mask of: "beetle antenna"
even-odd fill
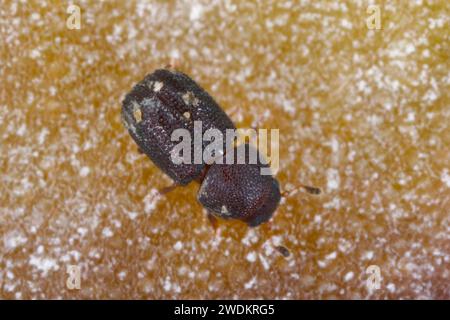
[[[322,190],[318,187],[311,186],[305,185],[301,185],[301,189],[302,188],[309,193],[315,195],[320,195],[322,192]]]
[[[288,258],[291,254],[290,250],[284,246],[283,245],[279,245],[274,247],[280,254],[286,258]]]
[[[314,195],[320,195],[322,192],[320,188],[318,187],[311,186],[302,184],[300,184],[299,187],[289,191],[287,190],[284,191],[280,194],[284,197],[286,197],[290,196],[293,192],[299,189],[303,189],[308,193]]]
[[[166,69],[175,70],[179,68],[181,63],[180,64],[180,59],[179,59],[172,57],[169,61],[164,67]]]

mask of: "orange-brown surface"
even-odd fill
[[[369,30],[366,25],[368,1],[194,1],[76,1],[81,9],[81,30],[67,29],[66,1],[1,1],[0,18],[0,298],[147,298],[450,298],[449,277],[450,254],[449,223],[450,199],[449,1],[377,1],[381,8],[381,30]],[[323,194],[315,197],[299,191],[284,201],[271,222],[253,230],[239,222],[221,221],[215,234],[195,196],[199,185],[192,184],[161,197],[156,191],[172,183],[138,149],[120,122],[121,101],[127,92],[148,73],[173,61],[211,93],[239,127],[280,128],[280,168],[277,177],[282,187],[304,183],[322,187]],[[69,290],[66,286],[68,264],[81,267],[81,290]],[[381,270],[380,289],[370,291],[366,285],[368,266],[377,265]],[[273,248],[285,245],[292,253],[287,259]]]

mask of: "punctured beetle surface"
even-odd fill
[[[194,134],[194,121],[202,121],[202,135],[206,130],[214,128],[219,130],[225,135],[225,129],[235,129],[235,125],[209,94],[190,78],[181,72],[164,69],[160,69],[148,75],[133,88],[126,96],[122,105],[122,119],[130,134],[139,147],[158,167],[179,185],[185,185],[200,176],[205,167],[205,163],[197,164],[173,164],[171,157],[171,152],[178,141],[171,141],[171,136],[174,130],[182,128],[189,130],[193,138]],[[194,140],[192,139],[191,152],[191,159],[194,159]]]
[[[225,219],[235,219],[245,221],[249,226],[254,227],[266,222],[271,218],[279,203],[281,196],[278,181],[270,175],[261,175],[261,168],[269,166],[259,162],[255,164],[249,164],[248,152],[246,154],[245,164],[240,164],[235,162],[232,164],[215,164],[210,167],[203,181],[197,197],[200,203],[215,215]],[[234,150],[234,156],[237,157],[238,148],[245,148],[247,151],[253,147],[247,144],[238,146]]]

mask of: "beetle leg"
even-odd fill
[[[209,164],[208,166],[207,164],[200,174],[195,180],[200,184],[202,183],[206,175],[209,168]]]
[[[217,230],[218,226],[218,220],[212,213],[208,211],[207,216],[209,221],[214,229],[215,230]]]
[[[288,197],[294,192],[301,188],[305,190],[308,193],[314,195],[320,195],[322,192],[320,188],[318,187],[310,186],[301,184],[299,187],[292,190],[285,190],[281,193],[282,197]]]
[[[164,195],[172,191],[179,186],[177,185],[179,184],[173,183],[172,185],[165,187],[159,190],[159,193],[162,195]]]

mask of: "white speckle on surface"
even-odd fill
[[[38,142],[39,144],[43,144],[45,142],[46,138],[47,134],[48,136],[49,130],[46,128],[45,128],[41,130],[38,136]]]
[[[255,252],[253,251],[249,253],[248,253],[246,257],[246,260],[252,263],[256,261],[257,256]]]
[[[423,100],[427,102],[432,103],[439,98],[439,94],[435,89],[431,88],[425,93],[424,97],[423,95]]]
[[[341,26],[346,29],[352,29],[353,25],[349,20],[345,19],[341,20]]]
[[[356,153],[356,151],[355,150],[351,150],[348,154],[348,157],[347,157],[350,162],[354,161]]]
[[[180,50],[174,49],[170,51],[170,56],[171,58],[176,60],[179,59],[180,59],[180,55],[179,51]]]
[[[337,256],[337,252],[335,251],[325,256],[325,259],[330,260],[332,260],[336,258]]]
[[[41,271],[43,273],[43,277],[47,275],[49,271],[55,271],[59,269],[59,267],[55,259],[50,258],[41,256],[31,255],[29,260],[29,264]]]
[[[415,51],[415,47],[413,43],[408,42],[405,40],[401,40],[391,43],[389,46],[388,52],[388,56],[392,59],[398,58],[402,58],[411,54]]]
[[[81,177],[87,177],[85,176],[89,175],[90,171],[90,168],[86,166],[84,166],[80,169],[79,173]]]
[[[122,271],[118,273],[118,277],[120,281],[124,281],[126,277],[127,273],[126,271]]]
[[[252,277],[249,281],[244,284],[244,288],[246,289],[250,289],[256,284],[257,280],[256,276]]]
[[[274,246],[280,246],[282,241],[282,236],[277,235],[273,235],[275,236],[272,236],[271,241]]]
[[[340,198],[336,196],[331,199],[331,201],[329,201],[323,204],[323,207],[327,209],[333,209],[331,208],[338,209],[339,209],[341,205],[340,200]]]
[[[415,118],[415,113],[413,112],[409,112],[407,115],[406,121],[409,122],[414,122]]]
[[[392,105],[390,102],[385,102],[387,103],[383,103],[385,104],[383,105],[386,110],[389,111],[391,110],[393,106]]]
[[[153,188],[150,191],[145,197],[143,201],[144,203],[144,211],[147,215],[148,214],[152,213],[155,208],[161,197],[159,192],[158,191],[158,190]]]
[[[406,54],[410,54],[414,52],[415,52],[415,47],[412,43],[408,43],[405,48],[405,52]]]
[[[136,219],[136,218],[138,215],[138,213],[134,211],[130,211],[128,212],[127,213],[128,217],[132,220]]]
[[[258,255],[260,260],[263,267],[266,271],[270,269],[270,265],[268,259],[267,259],[261,254]]]
[[[344,277],[344,281],[348,282],[349,281],[352,279],[353,279],[354,275],[354,272],[350,272],[346,273]]]
[[[36,250],[36,253],[40,255],[44,253],[45,249],[44,251],[44,247],[43,245],[39,245]]]
[[[22,123],[16,132],[18,136],[22,136],[20,137],[24,136],[27,130],[27,128],[25,124],[23,123]]]
[[[203,6],[199,3],[193,2],[191,5],[191,7],[189,17],[191,21],[195,21],[200,19],[202,15],[203,11]]]
[[[396,288],[395,284],[391,283],[390,283],[386,286],[388,290],[388,291],[392,293],[395,292]]]
[[[30,54],[30,58],[35,59],[39,58],[41,55],[40,51],[38,49],[34,49],[32,50],[31,50]]]
[[[39,21],[41,18],[40,14],[36,12],[33,12],[30,16],[30,20],[34,22]]]
[[[448,169],[444,169],[441,173],[441,180],[449,189],[450,187],[450,175]]]
[[[335,138],[337,137],[333,137],[333,138],[330,143],[331,148],[333,153],[337,153],[339,150],[339,141]]]
[[[172,284],[169,277],[166,277],[166,278],[163,285],[163,289],[167,292],[171,290],[172,286]]]
[[[342,238],[338,240],[338,248],[341,252],[346,254],[350,252],[352,248],[352,242],[346,239]]]
[[[368,251],[366,252],[365,252],[362,258],[364,260],[369,260],[373,259],[374,255],[374,252],[372,251]]]
[[[338,170],[330,168],[330,169],[327,170],[327,187],[330,192],[339,188],[340,179]]]
[[[58,91],[56,87],[52,86],[49,87],[49,92],[51,96],[55,96],[57,92]]]
[[[105,227],[102,231],[102,233],[103,237],[108,238],[113,236],[113,232],[112,231],[109,227]]]
[[[27,241],[28,240],[24,233],[18,230],[14,230],[7,233],[3,236],[3,240],[4,246],[7,250],[12,250],[19,246],[24,245]]]
[[[314,216],[314,221],[317,225],[318,224],[322,221],[322,217],[318,214]]]
[[[328,263],[326,261],[322,260],[318,260],[317,263],[320,268],[324,268],[326,267]]]
[[[81,236],[82,237],[83,237],[87,234],[88,230],[88,229],[83,227],[79,227],[77,230],[77,231]]]
[[[249,246],[250,246],[258,241],[259,237],[254,228],[249,228],[247,232],[241,241],[244,245]]]
[[[181,241],[177,241],[174,245],[173,247],[176,251],[180,251],[183,247],[183,243]]]

